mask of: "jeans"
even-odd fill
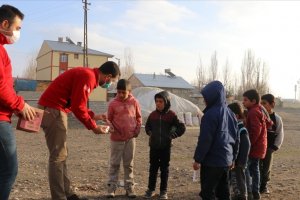
[[[247,165],[246,174],[247,183],[247,187],[248,193],[250,192],[255,193],[259,193],[260,182],[260,178],[259,161],[261,159],[255,158],[249,158]]]
[[[17,153],[16,146],[16,142],[15,135],[12,128],[11,124],[9,122],[1,121],[0,122],[0,200],[8,200],[10,192],[15,181],[17,175],[18,169]]]
[[[201,165],[200,175],[201,187],[201,191],[199,195],[201,196],[202,200],[212,200],[216,198],[219,200],[230,200],[229,178],[229,167],[215,167],[205,166]]]

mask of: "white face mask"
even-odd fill
[[[6,35],[5,35],[9,44],[12,44],[18,41],[20,37],[20,31],[13,31],[13,35],[10,36]]]

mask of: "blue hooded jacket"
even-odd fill
[[[207,105],[203,112],[204,114],[201,120],[200,132],[197,145],[194,156],[194,160],[199,163],[206,166],[217,167],[226,167],[231,166],[234,160],[236,159],[239,145],[239,139],[237,121],[232,111],[227,107],[226,103],[226,99],[224,87],[220,81],[212,81],[207,85],[203,88],[201,92]]]

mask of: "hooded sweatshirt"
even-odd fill
[[[0,32],[0,121],[6,121],[11,122],[11,118],[12,114],[14,111],[18,112],[22,110],[24,106],[25,103],[22,97],[17,95],[13,87],[12,68],[10,59],[4,47],[5,44],[8,44],[6,37],[2,34]]]
[[[164,109],[161,111],[157,110],[157,109],[150,114],[147,120],[145,127],[146,134],[150,136],[149,140],[149,144],[151,148],[160,149],[166,148],[170,148],[171,146],[171,133],[173,136],[173,140],[175,137],[179,137],[183,135],[186,129],[184,123],[180,121],[174,111],[170,110],[171,105],[170,100],[170,98],[168,92],[164,91],[157,93],[153,99],[160,98],[164,100]]]
[[[140,107],[138,102],[130,93],[128,97],[124,100],[120,99],[117,95],[110,103],[108,109],[108,119],[112,125],[113,126],[113,130],[111,134],[111,140],[114,141],[126,141],[132,138],[137,136],[139,134],[142,122],[142,119]]]
[[[237,125],[237,121],[234,115],[231,110],[227,107],[226,103],[225,92],[224,88],[221,82],[217,81],[213,81],[204,87],[201,92],[207,105],[203,112],[204,114],[201,120],[200,133],[197,145],[194,156],[195,161],[203,165],[213,167],[227,167],[231,165],[237,156],[239,141],[238,129]]]

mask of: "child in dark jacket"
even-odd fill
[[[273,121],[273,125],[269,128],[267,130],[267,150],[266,155],[264,159],[260,160],[260,170],[261,180],[260,189],[260,193],[264,193],[269,194],[270,192],[267,186],[268,182],[270,181],[270,177],[273,160],[273,153],[278,150],[281,146],[283,141],[284,136],[283,125],[281,117],[276,113],[273,110],[275,106],[275,97],[271,94],[266,94],[261,97],[261,103],[265,108],[267,111],[269,115],[271,120]]]
[[[184,134],[186,128],[184,124],[180,121],[175,113],[169,108],[171,107],[169,93],[164,91],[157,93],[154,98],[156,106],[156,110],[151,113],[148,118],[146,122],[145,129],[147,135],[149,135],[150,157],[150,164],[149,175],[148,190],[146,191],[145,198],[150,198],[155,195],[154,191],[155,191],[158,169],[160,168],[161,173],[160,194],[160,199],[168,199],[167,192],[167,188],[169,172],[169,165],[171,153],[171,145],[172,139],[179,137]]]
[[[203,112],[204,114],[201,120],[200,131],[197,145],[194,156],[195,161],[193,165],[194,170],[198,170],[201,166],[200,176],[201,184],[201,190],[200,195],[203,200],[210,200],[216,198],[224,200],[230,200],[229,183],[229,170],[232,166],[236,158],[238,150],[239,141],[239,137],[237,129],[237,121],[232,111],[231,112],[226,103],[225,89],[221,82],[217,81],[212,81],[203,88],[201,92],[204,98],[206,105],[206,107]]]
[[[247,198],[246,178],[245,171],[246,165],[248,160],[248,156],[250,149],[251,144],[250,143],[248,132],[243,123],[244,117],[243,109],[239,103],[236,102],[229,105],[228,106],[235,114],[238,120],[238,133],[240,137],[239,150],[237,158],[235,161],[235,163],[234,167],[231,171],[231,183],[233,194],[232,200],[246,200]]]

